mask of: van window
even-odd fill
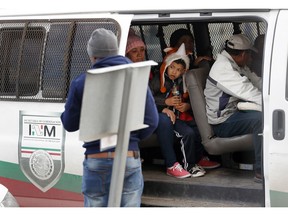
[[[0,95],[3,96],[7,95],[19,97],[20,96],[29,96],[37,94],[39,88],[40,76],[39,70],[41,63],[41,56],[43,48],[45,35],[45,29],[41,27],[25,27],[5,28],[0,29],[0,76]]]
[[[239,33],[243,33],[247,35],[253,42],[257,36],[266,32],[266,23],[259,21],[231,21],[227,20],[222,22],[190,22],[166,23],[152,24],[148,24],[136,22],[132,23],[132,28],[135,30],[136,34],[140,36],[145,43],[147,48],[146,52],[146,59],[153,60],[159,63],[161,63],[165,55],[163,50],[170,45],[170,37],[173,32],[178,29],[181,28],[189,29],[194,36],[195,40],[194,49],[194,57],[206,55],[211,55],[215,60],[218,53],[219,53],[223,50],[225,42],[231,35]]]
[[[211,45],[213,48],[213,55],[214,59],[216,58],[217,54],[221,52],[224,48],[225,40],[229,39],[232,34],[245,33],[253,42],[257,36],[261,34],[265,34],[266,30],[266,27],[264,22],[244,22],[242,23],[232,22],[230,23],[211,23],[208,25],[209,31],[209,33],[211,37]]]
[[[94,29],[101,28],[106,28],[112,30],[120,39],[121,33],[119,25],[114,19],[95,19],[91,20],[49,20],[27,21],[21,24],[11,21],[6,23],[0,24],[0,100],[33,101],[65,101],[66,99],[68,90],[72,80],[78,75],[91,67],[91,64],[86,49],[87,42]],[[14,27],[20,25],[20,27]]]

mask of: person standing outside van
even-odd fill
[[[84,195],[84,207],[107,207],[109,198],[109,191],[112,173],[113,159],[115,155],[115,149],[109,149],[100,153],[100,140],[93,141],[84,143],[83,146],[86,150],[83,165],[82,192]],[[127,154],[126,165],[121,202],[121,207],[139,207],[141,204],[141,198],[143,190],[143,180],[141,164],[138,145],[139,141],[151,135],[157,127],[158,121],[158,115],[154,99],[147,85],[147,92],[145,108],[144,124],[148,125],[147,128],[131,132],[130,137],[128,150]],[[94,30],[87,44],[87,51],[91,61],[93,69],[132,63],[129,59],[123,56],[118,55],[118,45],[117,38],[113,32],[102,28]],[[65,129],[70,132],[77,131],[79,127],[81,108],[85,78],[85,73],[82,73],[72,81],[69,91],[67,101],[65,105],[65,109],[61,116],[62,123]],[[113,100],[113,98],[107,98],[107,100]]]
[[[262,113],[256,110],[242,111],[239,107],[240,102],[248,102],[247,105],[246,109],[252,109],[252,107],[262,107],[262,102],[261,85],[262,81],[257,75],[251,72],[247,65],[251,63],[252,58],[251,57],[252,52],[258,52],[256,50],[247,36],[243,34],[237,34],[230,37],[230,39],[226,41],[225,49],[218,56],[210,71],[204,92],[206,100],[206,108],[208,121],[212,126],[215,133],[218,137],[228,137],[253,133],[253,142],[255,154],[255,182],[262,182],[262,138],[260,134],[262,133]]]

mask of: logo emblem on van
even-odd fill
[[[60,117],[60,113],[56,113],[34,114],[23,111],[20,111],[20,119],[19,142],[18,154],[20,167],[25,176],[38,188],[42,191],[45,192],[51,188],[58,182],[64,171],[64,151],[65,131],[62,125]]]

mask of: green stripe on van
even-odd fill
[[[57,188],[58,189],[72,192],[81,193],[81,188],[82,176],[69,174],[64,173],[61,178],[56,184],[53,188]],[[12,163],[0,161],[0,176],[3,177],[21,181],[26,182],[30,182],[23,173],[20,168],[19,164]]]
[[[288,193],[286,192],[282,192],[271,190],[270,191],[270,197],[271,207],[288,207]]]

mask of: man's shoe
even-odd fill
[[[206,171],[200,166],[196,164],[196,165],[189,170],[189,173],[190,171],[192,177],[200,177],[205,175]]]
[[[198,165],[204,168],[205,169],[211,169],[219,167],[221,164],[215,161],[210,161],[210,160],[207,156],[203,156],[205,157],[202,157],[200,161],[199,160]]]
[[[191,177],[191,174],[184,169],[183,168],[178,162],[175,162],[173,166],[169,168],[167,168],[167,172],[166,170],[167,175],[172,176],[178,178],[184,178]]]

